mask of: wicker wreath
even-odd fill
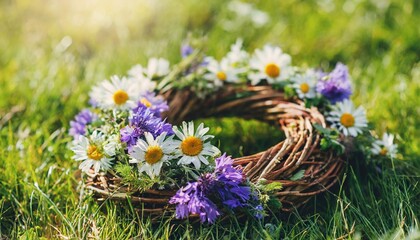
[[[205,99],[197,97],[194,91],[186,89],[182,90],[171,90],[161,93],[167,99],[170,111],[166,113],[168,122],[175,124],[185,120],[192,120],[197,118],[231,116],[240,117],[246,119],[256,119],[276,125],[284,131],[286,138],[263,152],[234,159],[234,164],[242,166],[244,172],[251,182],[255,182],[263,178],[270,182],[280,182],[284,188],[274,194],[282,203],[282,211],[289,211],[307,202],[311,197],[327,190],[339,180],[345,161],[333,151],[320,150],[321,134],[313,128],[314,122],[327,128],[325,118],[315,107],[306,108],[303,102],[295,98],[286,98],[284,93],[275,90],[270,86],[249,86],[229,86]],[[90,174],[85,184],[87,188],[93,191],[95,198],[99,201],[111,200],[116,201],[125,201],[129,198],[133,205],[147,215],[156,217],[173,213],[174,206],[167,203],[177,190],[150,190],[140,193],[121,184],[121,178],[112,171],[105,174]],[[303,172],[303,177],[298,180],[290,180],[298,171]]]
[[[199,217],[202,223],[214,223],[218,216],[235,211],[235,217],[245,213],[261,220],[269,212],[290,211],[306,203],[312,197],[331,188],[339,179],[346,162],[343,156],[351,154],[352,149],[361,149],[366,153],[384,158],[394,158],[398,152],[392,134],[384,134],[383,139],[376,139],[369,130],[365,109],[361,106],[355,106],[349,98],[353,92],[348,68],[339,62],[331,72],[291,65],[291,57],[278,47],[266,45],[251,55],[241,49],[241,41],[237,41],[220,61],[205,55],[202,51],[185,48],[182,61],[170,68],[168,60],[152,58],[146,68],[136,64],[124,77],[113,76],[93,87],[90,94],[92,108],[82,110],[71,123],[70,135],[74,137],[72,145],[73,159],[81,162],[79,167],[86,175],[82,182],[90,190],[97,201],[129,201],[134,208],[155,220],[167,215],[174,215],[178,219]],[[275,126],[284,132],[285,138],[279,139],[277,144],[262,152],[233,159],[212,145],[210,140],[213,136],[206,133],[210,130],[202,124],[195,128],[192,119],[227,116],[259,120]]]

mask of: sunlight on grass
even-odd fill
[[[418,225],[420,188],[419,184],[420,158],[420,98],[420,51],[419,38],[420,6],[415,0],[403,1],[346,0],[298,1],[250,1],[246,11],[230,7],[233,1],[191,1],[150,0],[124,2],[113,0],[66,1],[40,0],[9,0],[0,2],[0,233],[0,237],[36,239],[41,238],[97,238],[104,239],[159,238],[207,239],[216,238],[239,239],[266,238],[315,239],[344,237],[370,239],[392,236],[415,236]],[[366,106],[369,119],[381,135],[386,131],[395,132],[403,161],[398,160],[380,165],[370,162],[358,155],[353,156],[343,181],[329,192],[318,196],[297,213],[277,213],[265,222],[228,220],[211,226],[198,226],[191,223],[173,224],[167,220],[154,224],[143,218],[126,204],[120,205],[109,203],[99,205],[92,199],[79,199],[78,184],[74,173],[77,168],[67,147],[71,139],[67,134],[70,120],[88,101],[88,92],[94,84],[114,74],[122,75],[134,64],[145,64],[148,57],[154,56],[168,58],[172,64],[180,60],[179,45],[188,35],[205,36],[207,53],[218,57],[223,56],[236,38],[241,37],[249,52],[267,42],[277,44],[292,55],[294,64],[321,67],[328,70],[338,61],[348,64],[353,80],[354,102]],[[228,118],[204,120],[212,129],[222,149],[236,156],[258,152],[278,142],[284,135],[274,127],[254,122]],[[262,11],[259,21],[268,21],[259,25],[252,17]]]

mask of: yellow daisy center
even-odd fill
[[[310,89],[309,85],[307,83],[303,83],[300,85],[300,89],[302,93],[308,93]]]
[[[383,156],[387,155],[388,151],[388,149],[384,147],[380,150],[379,154]]]
[[[182,141],[181,146],[182,153],[188,156],[197,156],[203,149],[203,142],[200,138],[193,136],[189,136]]]
[[[129,98],[128,94],[124,91],[120,89],[116,91],[113,96],[113,101],[114,99],[115,104],[120,105],[124,104],[128,99]]]
[[[103,156],[103,155],[100,151],[97,146],[93,145],[90,145],[87,150],[87,156],[91,159],[96,160],[100,160]]]
[[[152,105],[152,103],[145,98],[143,98],[139,101],[146,106],[148,108],[150,108]]]
[[[224,81],[228,78],[227,77],[226,75],[223,71],[219,71],[216,75],[219,80]]]
[[[273,63],[270,63],[265,66],[265,73],[272,78],[275,78],[279,76],[280,74],[280,67]]]
[[[340,119],[340,123],[345,127],[350,127],[354,126],[355,123],[355,119],[353,115],[349,113],[343,113]]]
[[[160,161],[162,159],[163,155],[163,151],[162,151],[161,147],[157,146],[149,146],[145,154],[145,161],[149,164],[151,165],[156,163]]]

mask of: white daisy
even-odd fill
[[[143,66],[139,65],[141,64],[137,64],[135,65],[129,69],[127,73],[130,78],[137,78],[144,77],[144,72],[146,71]]]
[[[147,68],[145,71],[146,76],[150,78],[150,79],[166,76],[170,71],[169,65],[170,67],[169,61],[163,58],[150,58],[148,64]]]
[[[392,158],[395,158],[397,153],[397,145],[393,143],[394,139],[394,135],[392,134],[384,133],[382,139],[383,140],[377,140],[373,143],[372,148],[371,150],[373,154],[377,155],[388,156]]]
[[[336,128],[340,131],[344,133],[345,136],[351,136],[356,137],[360,133],[361,133],[363,128],[367,127],[367,122],[365,110],[361,105],[356,110],[353,104],[350,100],[346,100],[342,101],[331,107],[333,108],[329,115],[326,119],[332,123],[332,127]]]
[[[106,171],[111,168],[113,158],[117,144],[116,142],[112,140],[106,141],[105,136],[101,133],[95,130],[89,137],[89,139],[82,135],[81,135],[73,142],[73,146],[71,149],[75,154],[72,158],[77,161],[82,161],[78,168],[85,172],[89,172],[92,167],[93,167],[95,173],[97,173],[102,170],[102,171]]]
[[[316,91],[317,77],[316,73],[312,69],[308,69],[305,73],[299,74],[296,75],[292,77],[293,85],[292,84],[293,87],[296,91],[300,99],[310,98],[314,98],[316,95]]]
[[[141,94],[145,92],[145,90],[142,90],[140,84],[134,84],[125,77],[121,78],[117,76],[112,76],[110,81],[106,80],[100,83],[91,90],[90,96],[93,101],[100,107],[104,109],[129,109],[135,107],[140,98]]]
[[[174,125],[174,131],[176,135],[180,140],[174,140],[177,146],[176,153],[177,157],[181,157],[177,164],[187,165],[193,163],[193,164],[197,170],[201,167],[201,163],[208,165],[209,163],[205,156],[216,156],[220,151],[215,147],[206,141],[211,139],[215,136],[209,135],[204,135],[209,131],[209,127],[205,128],[202,122],[194,133],[194,122],[188,122],[190,123],[183,122],[181,131]]]
[[[159,175],[163,164],[169,160],[174,158],[173,154],[175,150],[175,146],[173,140],[172,141],[173,136],[166,138],[166,131],[154,139],[153,135],[146,131],[145,136],[146,141],[139,139],[135,145],[129,155],[133,158],[129,162],[138,164],[138,168],[140,173],[145,172],[152,178]]]
[[[257,85],[260,81],[264,79],[270,84],[271,84],[288,79],[293,72],[293,68],[289,65],[291,64],[291,59],[290,55],[283,53],[279,47],[275,47],[267,45],[262,48],[262,50],[256,49],[254,54],[249,63],[252,71],[248,76],[251,81],[251,85]]]
[[[230,48],[230,52],[227,53],[226,57],[225,57],[232,66],[236,67],[244,63],[248,60],[249,56],[249,54],[241,48],[243,43],[242,39],[237,39],[237,40]]]
[[[204,78],[213,82],[216,87],[220,87],[225,83],[223,82],[236,83],[239,81],[238,75],[241,71],[235,68],[229,63],[228,59],[223,59],[220,63],[216,60],[212,58],[206,58],[207,63],[208,61],[207,68],[208,73],[204,75]]]
[[[146,71],[140,64],[138,64],[134,66],[128,71],[128,77],[130,80],[131,81],[136,83],[134,84],[139,84],[140,86],[140,88],[143,92],[148,91],[152,91],[154,90],[156,86],[156,82],[153,81],[149,78],[144,75]]]

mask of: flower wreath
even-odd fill
[[[156,216],[175,213],[175,218],[199,217],[201,222],[213,223],[220,215],[235,212],[247,213],[259,219],[278,209],[289,210],[306,202],[312,196],[328,189],[339,179],[343,166],[344,142],[366,136],[369,141],[370,154],[382,157],[395,158],[397,151],[392,134],[384,134],[382,139],[375,139],[369,131],[364,107],[356,107],[349,99],[353,91],[347,67],[339,62],[329,74],[320,70],[299,68],[291,65],[291,57],[278,47],[267,45],[257,50],[251,55],[242,49],[242,41],[238,40],[223,59],[219,61],[204,55],[200,49],[187,44],[181,47],[182,61],[171,69],[168,60],[153,58],[149,60],[147,67],[137,65],[130,69],[125,77],[113,76],[95,86],[90,93],[90,109],[84,109],[70,123],[71,127],[69,133],[75,138],[70,147],[74,154],[73,159],[80,162],[79,168],[85,173],[84,182],[99,202],[107,199],[120,200],[128,198],[145,213]],[[263,152],[235,159],[223,153],[210,142],[213,136],[208,134],[209,128],[202,123],[197,126],[192,122],[183,121],[200,117],[232,115],[263,120],[280,126],[287,138]]]

